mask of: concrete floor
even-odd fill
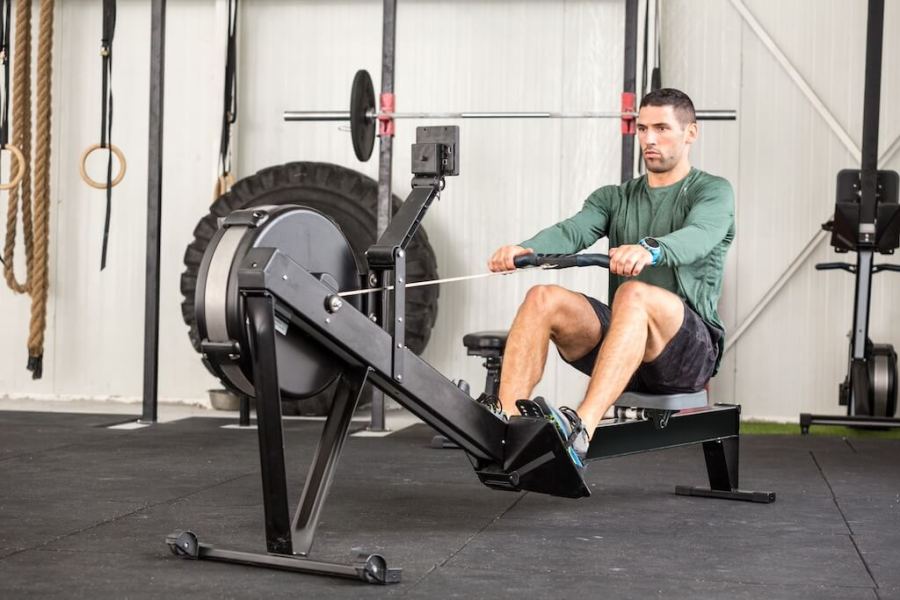
[[[49,400],[45,399],[0,397],[0,411],[13,411],[47,413],[122,415],[122,423],[128,422],[128,417],[134,417],[135,422],[141,416],[142,408],[141,403],[110,400],[77,399],[65,400]],[[217,410],[203,406],[180,403],[158,403],[158,423],[169,423],[193,417],[219,419],[227,422],[222,425],[232,425],[238,423],[239,411]],[[385,416],[388,433],[404,429],[421,421],[403,408],[397,407],[386,411]],[[359,411],[353,420],[363,422],[368,421],[370,413],[368,408]],[[287,416],[285,419],[293,420],[324,421],[324,417]],[[376,435],[371,433],[358,432],[357,435]]]

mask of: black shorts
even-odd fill
[[[685,302],[683,323],[676,334],[656,359],[650,362],[641,362],[625,390],[642,393],[663,394],[690,393],[702,390],[713,375],[719,353],[718,342],[724,333],[718,328],[708,325]],[[591,376],[603,338],[600,342],[582,358],[567,362],[580,371]],[[596,299],[585,296],[592,306],[601,324],[603,335],[608,329],[612,315],[610,307]]]

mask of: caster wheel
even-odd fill
[[[193,532],[187,531],[179,531],[172,534],[166,538],[166,542],[170,550],[173,554],[184,558],[195,559],[199,558],[199,544],[197,536]]]

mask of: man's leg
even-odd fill
[[[612,319],[599,353],[584,400],[577,410],[590,437],[605,413],[625,389],[632,376],[642,362],[650,362],[657,358],[679,330],[684,318],[684,303],[678,296],[664,289],[637,281],[629,281],[618,288],[612,307]]]
[[[540,285],[530,289],[515,318],[509,331],[502,366],[499,396],[503,410],[509,415],[519,414],[514,403],[519,399],[530,398],[534,388],[541,379],[546,361],[549,343],[553,341],[565,359],[575,360],[587,354],[597,345],[602,335],[600,322],[592,306],[584,296],[556,285]]]

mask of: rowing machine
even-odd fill
[[[572,464],[562,438],[548,419],[519,417],[506,423],[404,346],[402,320],[405,314],[405,250],[431,203],[444,187],[444,177],[458,173],[458,128],[419,128],[413,151],[412,191],[382,237],[367,251],[368,273],[364,278],[342,233],[333,221],[309,208],[285,206],[238,211],[226,217],[209,244],[199,273],[196,302],[204,358],[228,386],[256,396],[267,554],[257,554],[219,549],[200,543],[192,532],[179,531],[166,538],[171,551],[182,556],[359,579],[372,583],[390,583],[400,580],[400,570],[388,568],[382,556],[369,555],[350,565],[309,560],[314,534],[363,386],[370,382],[465,450],[481,482],[495,490],[532,491],[573,498],[591,495],[580,470]],[[699,442],[715,445],[716,477],[710,470],[711,495],[752,500],[736,489],[739,406],[718,406],[674,414],[665,427],[651,436],[642,434],[648,421],[628,420],[600,433],[589,454],[589,459]],[[290,516],[281,417],[281,394],[304,395],[323,388],[337,378],[334,404],[327,419],[295,514]],[[394,275],[393,299],[395,320],[385,331],[370,318],[373,293],[341,297],[341,291],[360,282],[380,291],[389,271]],[[533,257],[545,267],[601,263],[609,258],[598,255],[593,258]]]

